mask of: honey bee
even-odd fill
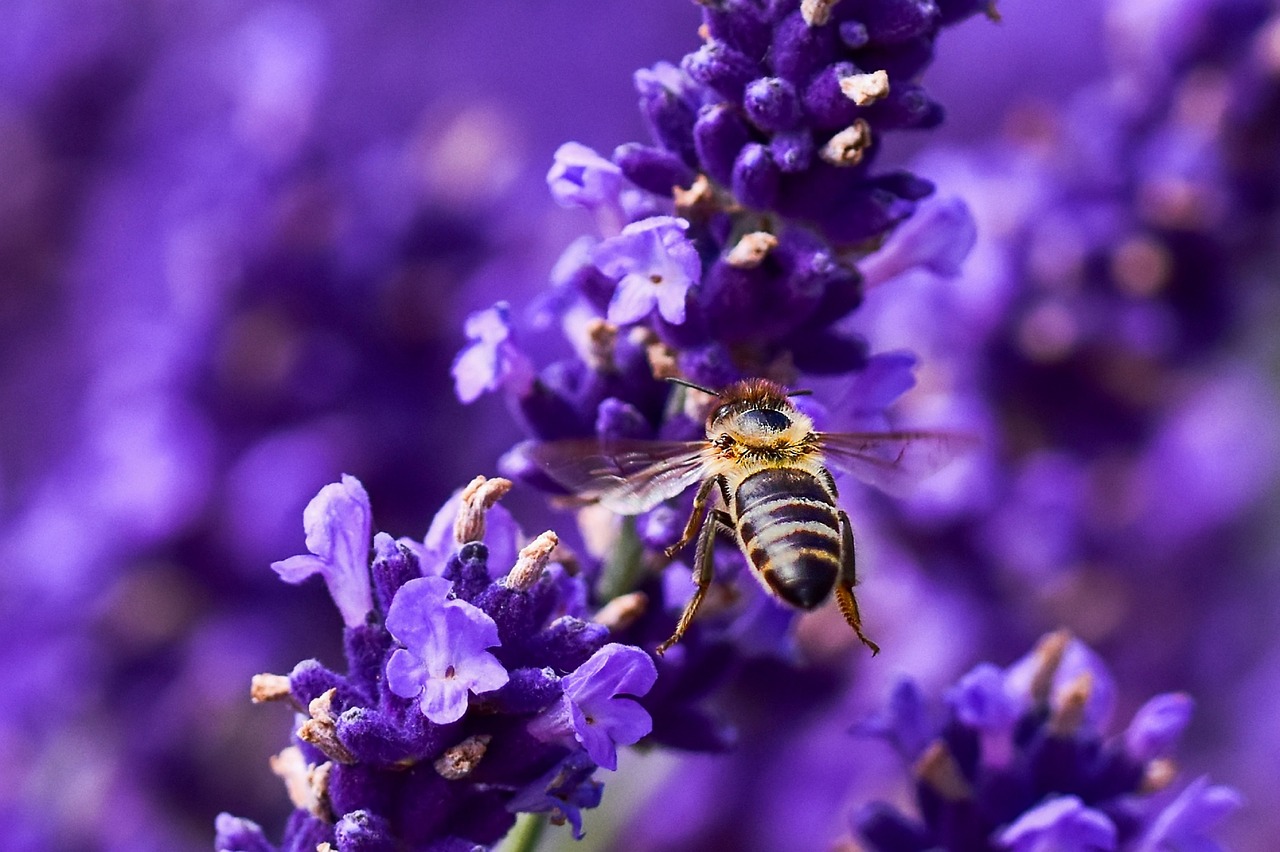
[[[717,392],[677,379],[671,380],[718,398],[706,421],[706,440],[681,442],[621,440],[604,445],[591,441],[559,441],[534,446],[532,457],[555,481],[621,515],[639,514],[699,483],[690,516],[678,541],[664,551],[669,559],[697,537],[694,573],[695,591],[680,617],[673,635],[656,649],[660,655],[681,639],[697,612],[713,579],[713,553],[717,532],[734,537],[756,577],[771,596],[802,610],[814,610],[834,591],[839,610],[862,643],[876,655],[880,648],[865,635],[853,587],[857,584],[854,533],[847,513],[839,508],[837,487],[829,465],[893,494],[941,468],[972,438],[952,433],[924,431],[856,432],[816,432],[811,418],[796,407],[785,387],[765,379],[744,379]],[[716,492],[725,508],[710,508]]]

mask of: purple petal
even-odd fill
[[[609,729],[596,720],[588,721],[588,718],[577,705],[571,705],[571,716],[576,740],[582,744],[587,753],[595,763],[605,769],[616,770],[617,766],[616,746]]]
[[[1050,799],[1025,813],[997,835],[997,842],[1014,852],[1038,852],[1051,849],[1066,852],[1090,852],[1094,850],[1115,850],[1117,845],[1116,827],[1104,813],[1087,807],[1075,795]]]
[[[614,294],[607,311],[607,318],[610,322],[620,325],[638,322],[648,315],[658,300],[657,288],[644,277],[637,275],[629,275],[623,278]]]
[[[373,605],[369,566],[372,520],[369,499],[361,483],[354,477],[344,474],[341,481],[324,486],[305,508],[303,518],[306,547],[314,557],[294,557],[271,565],[286,582],[299,582],[315,573],[322,575],[333,599],[348,627],[360,626]]]
[[[429,720],[437,724],[448,724],[459,720],[465,715],[468,705],[468,689],[466,684],[457,679],[432,678],[425,682],[419,704],[422,712]]]
[[[455,391],[460,401],[466,404],[473,402],[484,393],[504,388],[519,396],[526,394],[533,379],[533,365],[515,343],[510,318],[510,309],[508,303],[500,302],[492,307],[472,314],[466,320],[464,330],[470,343],[455,358],[451,371],[455,384]]]
[[[947,697],[958,717],[965,725],[987,732],[998,732],[1010,730],[1017,716],[1018,708],[1005,692],[1003,674],[998,667],[984,662],[962,677]]]
[[[327,564],[324,560],[310,554],[294,555],[285,560],[271,563],[271,568],[286,582],[295,584],[303,581],[314,574],[323,572]]]
[[[1139,852],[1159,852],[1163,850],[1194,850],[1198,852],[1222,852],[1226,847],[1209,837],[1209,833],[1229,816],[1244,805],[1244,798],[1233,788],[1218,785],[1210,786],[1207,777],[1201,776],[1189,784],[1185,790],[1158,815],[1137,848]]]
[[[434,641],[433,636],[440,629],[435,626],[437,620],[442,620],[445,603],[452,589],[452,582],[441,577],[430,576],[410,580],[397,591],[386,616],[385,624],[389,632],[402,644],[415,651]]]
[[[388,687],[394,694],[406,698],[416,697],[421,691],[427,676],[426,666],[411,653],[404,649],[396,649],[387,661],[385,673]]]
[[[553,196],[560,205],[566,207],[582,207],[592,211],[604,206],[616,206],[623,184],[622,170],[609,160],[602,157],[590,148],[576,142],[566,142],[555,152],[553,165],[547,174],[547,182]]]
[[[968,206],[959,198],[936,198],[923,201],[913,215],[896,229],[882,247],[858,264],[868,287],[879,284],[915,269],[920,269],[939,276],[949,277],[959,274],[963,262],[976,242],[977,228]]]
[[[657,287],[657,304],[659,312],[666,321],[674,325],[684,324],[686,314],[687,287],[665,285]]]
[[[1184,693],[1169,693],[1152,697],[1138,710],[1125,733],[1125,747],[1130,756],[1141,763],[1168,754],[1174,749],[1194,710],[1194,700]]]
[[[642,696],[651,689],[657,678],[656,666],[648,654],[636,647],[610,643],[596,652],[576,670],[565,677],[563,682],[566,694],[580,704],[600,697],[609,698],[618,694]]]

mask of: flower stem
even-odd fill
[[[538,846],[547,824],[545,816],[541,814],[531,813],[524,813],[519,816],[514,827],[504,840],[500,848],[501,852],[533,852]]]

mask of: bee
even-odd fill
[[[834,593],[840,611],[861,642],[876,655],[880,649],[865,633],[853,588],[857,583],[854,532],[847,513],[839,507],[837,486],[830,468],[840,469],[893,494],[942,467],[971,439],[958,434],[926,431],[855,432],[816,432],[811,418],[798,409],[785,387],[759,378],[742,380],[716,392],[676,378],[671,381],[708,393],[717,400],[706,421],[706,440],[684,442],[620,440],[603,445],[593,441],[559,441],[533,446],[532,458],[550,477],[580,495],[624,516],[642,513],[698,484],[692,511],[679,539],[664,552],[669,559],[697,538],[694,563],[695,592],[680,617],[673,635],[656,649],[660,655],[681,639],[695,616],[713,579],[713,554],[717,533],[734,537],[754,575],[770,595],[794,607],[812,611]],[[712,495],[718,495],[724,508],[712,508]]]

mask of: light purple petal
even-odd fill
[[[651,689],[657,678],[656,666],[648,654],[636,647],[610,643],[596,652],[576,670],[563,678],[565,693],[578,703],[588,702],[597,698],[609,698],[618,694],[642,696]]]
[[[657,302],[658,296],[657,288],[644,277],[637,275],[628,275],[622,279],[612,298],[607,310],[607,318],[610,322],[620,325],[635,323],[645,318],[651,311]]]
[[[685,321],[686,315],[687,287],[664,285],[657,287],[657,303],[660,314],[668,322],[675,325],[681,324]]]
[[[410,652],[403,649],[396,649],[388,660],[386,666],[386,678],[388,687],[394,694],[406,698],[416,697],[421,691],[427,676],[426,666]]]
[[[1009,730],[1017,718],[1018,708],[1005,692],[1003,674],[999,668],[989,663],[982,663],[960,679],[953,690],[948,694],[948,698],[960,721],[969,726],[987,732],[999,732]]]
[[[533,378],[532,364],[515,343],[510,320],[510,309],[508,303],[500,302],[492,307],[472,314],[467,318],[464,328],[469,343],[456,357],[451,369],[458,398],[465,404],[473,402],[484,393],[504,388],[518,395],[526,394]]]
[[[299,582],[315,573],[320,573],[347,626],[354,627],[362,624],[373,605],[369,566],[372,518],[368,495],[356,477],[344,475],[341,481],[324,486],[304,509],[303,519],[306,547],[313,556],[297,556],[271,565],[286,582]]]
[[[324,560],[310,554],[290,556],[287,560],[272,562],[271,567],[285,582],[296,584],[303,581],[314,574],[323,572],[327,564]]]
[[[440,629],[435,626],[436,620],[442,620],[445,603],[452,589],[452,582],[436,575],[409,580],[397,591],[388,610],[385,625],[390,633],[402,644],[415,651],[434,641],[433,635]]]
[[[1137,761],[1143,762],[1169,754],[1173,750],[1190,720],[1194,710],[1194,700],[1186,693],[1168,693],[1152,697],[1138,710],[1125,733],[1125,748],[1129,755]]]
[[[545,179],[556,202],[565,207],[582,207],[592,211],[604,206],[617,206],[624,179],[619,167],[590,148],[577,142],[566,142],[557,149],[554,156],[554,162]]]
[[[896,228],[881,248],[866,258],[858,265],[867,286],[875,286],[917,268],[946,278],[960,273],[963,262],[977,241],[977,226],[967,205],[960,198],[931,198],[921,203],[910,218]]]
[[[527,730],[533,736],[543,742],[552,743],[558,742],[568,745],[574,741],[575,735],[573,722],[575,706],[567,696],[562,696],[556,703],[529,722]]]
[[[1049,850],[1067,852],[1107,852],[1117,848],[1117,832],[1115,826],[1107,816],[1101,812],[1087,807],[1076,796],[1063,796],[1047,800],[1024,814],[997,835],[996,842],[1014,852],[1042,852]]]
[[[590,722],[582,710],[575,705],[570,709],[576,739],[580,742],[593,761],[605,769],[616,770],[617,766],[616,746],[610,730],[596,720]]]
[[[1210,786],[1207,777],[1201,776],[1192,781],[1155,819],[1137,848],[1137,852],[1166,852],[1171,849],[1180,852],[1221,852],[1227,848],[1208,835],[1229,816],[1244,805],[1244,798],[1233,788],[1218,785]]]
[[[932,719],[923,693],[918,684],[910,678],[902,677],[894,685],[887,708],[854,725],[852,731],[855,735],[877,737],[888,742],[907,763],[914,763],[937,735],[938,731]]]
[[[458,721],[465,715],[468,705],[468,689],[466,684],[457,679],[433,678],[425,682],[419,704],[424,715],[431,721],[437,724],[447,724]]]
[[[617,699],[611,704],[609,722],[609,735],[617,745],[632,745],[651,733],[653,725],[651,715],[637,702],[630,699]]]

